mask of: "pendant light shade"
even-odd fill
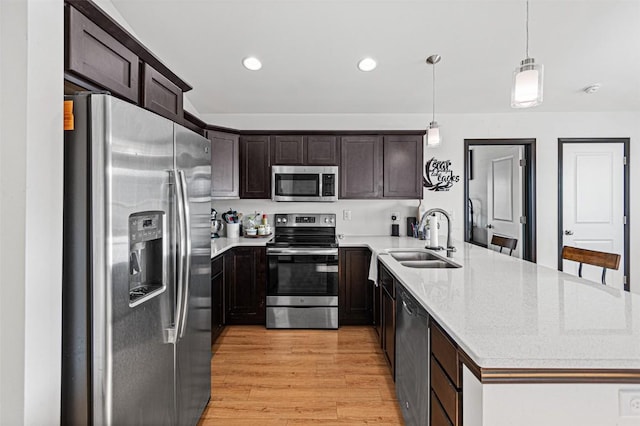
[[[432,120],[429,125],[427,129],[427,146],[431,146],[431,147],[439,145],[441,142],[441,138],[438,124],[435,120],[435,100],[436,96],[435,75],[435,66],[441,59],[440,55],[435,54],[430,56],[426,59],[427,64],[433,65],[433,91]]]
[[[533,58],[527,58],[521,61],[521,65],[514,70],[511,99],[511,106],[514,108],[527,108],[536,106],[542,103],[543,99],[543,65],[535,63]]]
[[[541,104],[543,100],[543,65],[535,63],[534,58],[529,58],[529,2],[527,0],[526,5],[526,57],[515,70],[513,74],[511,97],[511,108],[527,108],[536,106]]]
[[[430,146],[436,146],[440,144],[441,142],[439,128],[437,122],[433,121],[429,124],[429,126],[427,130],[427,145]]]

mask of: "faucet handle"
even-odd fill
[[[452,253],[457,252],[457,249],[455,247],[451,246],[450,246],[446,248],[447,253],[447,257],[451,257],[452,255]]]

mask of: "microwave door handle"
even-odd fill
[[[182,189],[182,201],[184,216],[183,214],[184,237],[184,258],[182,300],[182,306],[181,311],[182,317],[180,321],[179,334],[180,338],[184,337],[189,310],[189,297],[191,281],[191,266],[192,250],[191,227],[190,209],[189,205],[187,185],[184,171],[179,169],[178,174]]]

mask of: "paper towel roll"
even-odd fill
[[[431,231],[431,241],[430,246],[433,247],[437,247],[439,246],[439,242],[438,233],[439,229],[438,218],[436,214],[434,214],[430,217]]]

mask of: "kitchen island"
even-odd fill
[[[458,349],[461,373],[461,419],[464,426],[559,425],[640,425],[640,412],[635,413],[633,407],[640,402],[640,296],[587,281],[580,278],[469,244],[456,242],[457,251],[450,259],[463,267],[455,269],[419,269],[403,266],[388,253],[396,249],[421,249],[425,242],[405,237],[349,236],[339,240],[340,247],[369,247],[377,259],[426,310],[431,317],[453,341]],[[212,257],[235,245],[259,245],[262,241],[239,239],[212,241]],[[429,362],[429,354],[424,354],[424,362]]]
[[[423,242],[411,238],[375,237],[348,237],[340,241],[340,246],[357,246],[365,243],[392,274],[419,302],[459,348],[462,372],[462,424],[494,426],[521,425],[640,425],[640,410],[634,413],[632,406],[640,402],[640,296],[587,281],[577,277],[466,243],[456,242],[457,251],[450,259],[463,267],[455,269],[420,269],[403,266],[388,253],[395,249],[423,247]]]

